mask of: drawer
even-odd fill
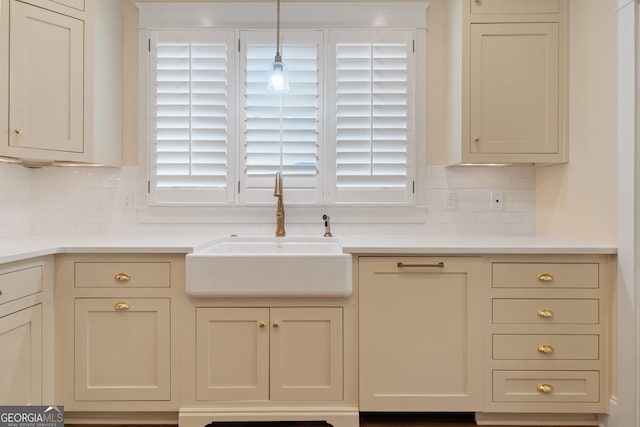
[[[599,360],[599,335],[591,335],[509,335],[493,335],[493,348],[492,352],[494,360]]]
[[[530,0],[469,0],[471,13],[475,15],[488,14],[529,14],[533,13],[538,14],[559,13],[560,9],[559,0],[538,0],[534,1]]]
[[[595,263],[493,263],[492,268],[492,286],[496,288],[599,288],[599,264]]]
[[[19,268],[19,267],[14,270],[0,271],[0,304],[4,303],[29,295],[37,293],[42,291],[42,279],[43,269],[42,265],[34,265],[29,267]]]
[[[600,401],[599,392],[599,371],[493,371],[493,402],[525,402],[548,403],[592,403]]]
[[[154,288],[171,287],[171,262],[77,262],[74,264],[75,280],[75,286],[85,288],[122,287]]]
[[[599,324],[599,299],[493,299],[492,320],[494,324]]]

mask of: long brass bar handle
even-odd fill
[[[115,276],[115,280],[119,282],[127,282],[131,280],[131,278],[128,274],[124,273],[117,273]]]
[[[408,263],[398,262],[396,267],[403,268],[416,268],[420,267],[435,268],[444,268],[445,266],[444,262],[430,263]]]

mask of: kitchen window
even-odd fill
[[[273,203],[274,173],[282,172],[287,204],[318,205],[413,205],[415,189],[415,140],[423,134],[422,126],[416,126],[416,88],[422,86],[416,78],[417,64],[423,63],[424,50],[415,51],[416,28],[377,28],[371,25],[362,29],[327,16],[328,28],[321,27],[323,4],[290,6],[302,10],[307,20],[317,7],[319,24],[310,29],[286,28],[281,31],[281,51],[289,79],[290,91],[282,94],[268,92],[266,83],[275,52],[275,22],[271,15],[256,17],[267,29],[240,23],[184,28],[169,27],[168,22],[141,30],[141,39],[148,37],[148,189],[150,205],[243,205]],[[225,4],[230,8],[248,8],[247,4]],[[145,22],[145,8],[141,8],[141,22]],[[156,10],[150,9],[151,22]],[[283,7],[283,21],[288,18]],[[360,3],[356,10],[365,11]],[[262,3],[249,6],[266,7]]]

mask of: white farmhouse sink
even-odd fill
[[[211,245],[186,256],[186,293],[193,297],[346,297],[352,294],[352,274],[351,255],[343,253],[341,245],[335,238],[315,237],[229,237],[214,241]]]

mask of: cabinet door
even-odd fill
[[[13,0],[10,4],[9,71],[10,92],[9,103],[9,145],[13,147],[74,152],[83,152],[84,60],[84,23],[80,20]]]
[[[196,316],[196,400],[226,401],[249,400],[269,400],[269,308],[198,308]]]
[[[42,312],[41,305],[37,305],[0,318],[0,366],[5,371],[0,382],[0,405],[37,405],[42,404]]]
[[[343,341],[342,309],[338,307],[321,308],[271,308],[271,334],[270,360],[271,370],[270,399],[276,401],[320,401],[343,400]]]
[[[518,23],[514,24],[472,24],[470,47],[470,131],[469,152],[473,154],[554,154],[559,152],[559,101],[559,36],[557,23]]]
[[[75,299],[75,396],[78,401],[170,400],[170,302],[168,298],[150,298],[104,299]]]
[[[360,327],[360,409],[364,411],[474,411],[480,409],[482,376],[482,347],[481,330],[482,313],[480,260],[466,258],[359,258]]]

